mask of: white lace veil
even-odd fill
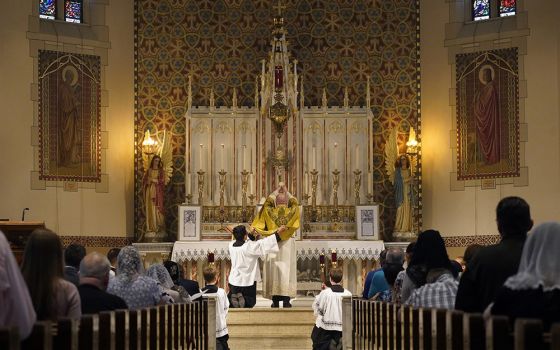
[[[528,237],[524,246],[518,271],[518,273],[507,279],[504,285],[513,290],[537,289],[541,285],[544,291],[549,291],[553,289],[560,289],[560,223],[552,222],[547,222],[536,227]]]

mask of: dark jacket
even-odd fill
[[[120,309],[127,309],[128,307],[125,301],[120,297],[108,293],[91,284],[83,284],[78,287],[78,291],[80,295],[82,314],[91,314],[98,313],[102,311],[110,311]]]
[[[64,269],[64,279],[72,283],[77,287],[79,286],[79,278],[78,269],[72,266],[65,266]]]
[[[519,236],[503,237],[500,243],[482,248],[473,258],[467,267],[460,280],[456,299],[455,308],[467,312],[483,312],[486,308],[495,298],[499,289],[501,288],[507,278],[517,273],[524,244],[527,235]]]
[[[185,289],[189,295],[193,296],[195,294],[200,293],[200,288],[198,282],[196,281],[185,279],[180,278],[176,283],[177,284]]]

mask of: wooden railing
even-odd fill
[[[216,301],[214,297],[204,297],[202,301],[191,304],[179,304],[167,305],[135,310],[120,310],[108,312],[102,312],[97,315],[84,315],[80,320],[62,319],[55,323],[49,322],[36,322],[31,335],[20,344],[17,328],[7,329],[0,329],[0,349],[15,350],[19,349],[68,350],[95,350],[162,349],[215,350],[216,346],[216,315]]]
[[[438,350],[442,349],[465,350],[498,350],[513,349],[517,350],[560,349],[560,323],[554,325],[549,333],[543,333],[542,320],[526,319],[516,319],[514,332],[510,330],[508,318],[503,316],[494,316],[485,322],[481,314],[473,314],[447,310],[414,308],[407,306],[397,306],[396,304],[348,298],[343,301],[343,312],[346,317],[343,331],[344,349],[363,349],[404,350],[411,349]]]

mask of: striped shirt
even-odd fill
[[[455,302],[458,286],[458,281],[454,279],[450,272],[447,271],[442,274],[432,283],[428,283],[421,287],[414,290],[405,304],[416,307],[429,308],[454,309]]]

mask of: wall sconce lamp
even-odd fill
[[[158,141],[152,138],[150,133],[150,129],[145,132],[145,136],[144,139],[142,143],[142,150],[145,154],[150,155],[156,153],[158,145]]]

